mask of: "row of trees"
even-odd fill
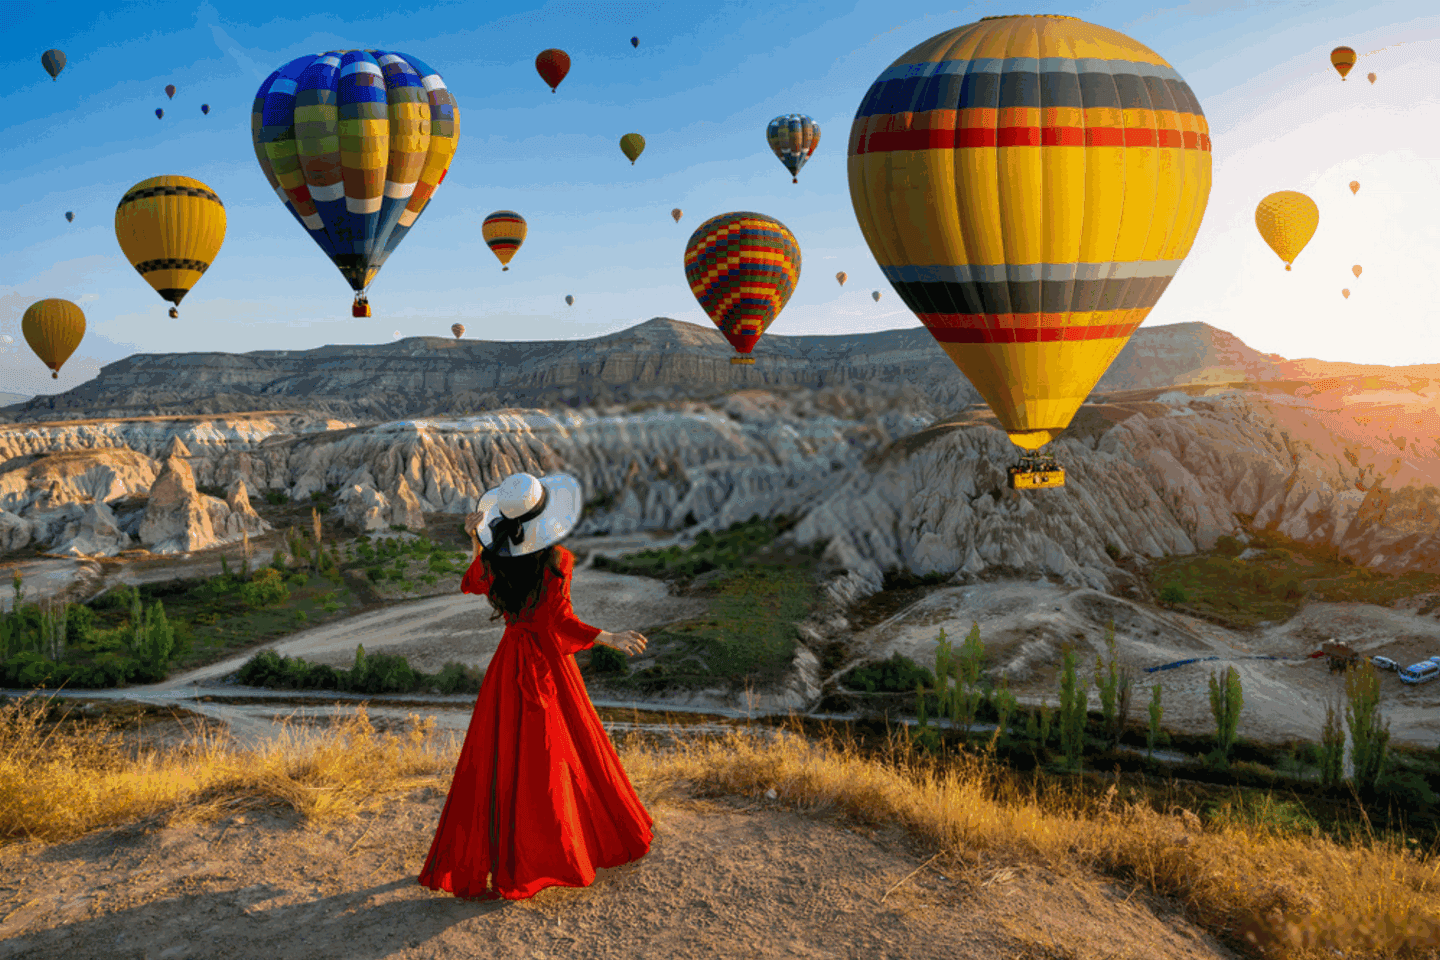
[[[1346,703],[1330,703],[1319,749],[1321,781],[1328,786],[1341,782],[1346,739],[1344,726],[1348,726],[1354,787],[1371,792],[1385,771],[1390,728],[1379,712],[1379,678],[1372,664],[1364,661],[1346,671]],[[1004,676],[998,688],[983,688],[980,681],[985,650],[976,622],[957,652],[942,628],[937,639],[934,686],[916,683],[919,727],[928,725],[928,704],[933,698],[941,714],[968,731],[982,703],[987,701],[997,720],[994,742],[1008,737],[1011,719],[1019,708]],[[1078,770],[1083,757],[1089,712],[1088,678],[1078,673],[1075,651],[1067,644],[1062,651],[1058,714],[1045,699],[1038,710],[1026,711],[1024,736],[1040,749],[1049,742],[1052,728],[1057,722],[1061,752],[1067,764]],[[1094,680],[1101,708],[1100,734],[1106,749],[1117,747],[1129,721],[1135,684],[1133,670],[1117,665],[1114,621],[1106,631],[1108,661],[1095,654]],[[1245,702],[1239,672],[1231,665],[1219,674],[1213,671],[1209,678],[1209,701],[1216,729],[1215,748],[1206,760],[1220,767],[1228,763]],[[1161,726],[1164,713],[1161,684],[1152,685],[1146,741],[1148,759],[1152,759],[1155,748],[1170,741]]]

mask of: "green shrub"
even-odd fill
[[[256,573],[254,577],[241,587],[241,598],[249,607],[260,608],[281,604],[289,600],[289,590],[279,572],[272,568],[266,568]]]
[[[478,693],[485,672],[477,668],[452,662],[444,665],[435,678],[434,686],[443,694]]]
[[[1188,596],[1184,588],[1177,583],[1170,583],[1163,587],[1159,594],[1159,598],[1162,603],[1173,604],[1180,604],[1188,602]]]
[[[286,578],[286,582],[291,586],[297,588],[301,588],[305,587],[308,581],[308,575],[298,572],[292,574]]]
[[[1216,551],[1228,557],[1236,557],[1244,550],[1244,546],[1236,537],[1229,535],[1223,535],[1216,540],[1215,547]]]
[[[610,647],[597,645],[591,649],[590,666],[592,671],[598,674],[607,675],[623,675],[628,674],[629,670],[628,658],[621,652]]]
[[[848,675],[846,685],[852,689],[870,692],[888,692],[903,693],[913,691],[918,683],[930,687],[936,683],[933,673],[897,651],[886,660],[857,668]]]
[[[263,494],[266,503],[275,506],[283,505],[289,502],[290,497],[282,490],[266,490]]]

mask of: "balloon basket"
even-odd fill
[[[745,364],[754,364],[755,360],[750,357],[732,357],[729,362],[734,365]]]
[[[368,302],[357,302],[352,305],[352,316],[356,318],[366,318],[371,317],[371,309]]]
[[[1026,456],[1021,458],[1019,465],[1009,468],[1009,488],[1016,490],[1045,489],[1065,486],[1065,472],[1052,457],[1044,456]]]

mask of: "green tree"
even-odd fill
[[[1129,715],[1133,680],[1133,672],[1128,668],[1118,668],[1116,661],[1115,625],[1112,618],[1107,627],[1106,642],[1109,658],[1108,664],[1103,664],[1100,655],[1096,653],[1095,681],[1101,702],[1103,721],[1108,746],[1112,748],[1118,745]]]
[[[981,698],[978,682],[984,651],[977,622],[972,622],[972,628],[963,642],[954,668],[957,685],[951,697],[951,722],[964,724],[964,730],[968,731],[974,720]]]
[[[997,741],[1009,742],[1009,722],[1018,705],[1016,698],[1010,690],[1008,682],[1008,676],[1002,675],[1000,688],[996,693],[994,699],[997,718],[996,730],[991,742],[992,750]]]
[[[1159,683],[1152,685],[1152,698],[1148,706],[1149,718],[1149,727],[1147,733],[1147,761],[1153,761],[1153,749],[1158,744],[1164,744],[1169,742],[1169,734],[1160,727],[1163,716],[1162,695],[1162,687]]]
[[[1212,714],[1217,728],[1217,747],[1226,760],[1236,737],[1239,716],[1243,706],[1243,696],[1239,674],[1233,665],[1227,667],[1224,677],[1219,680],[1213,670],[1209,679],[1209,696]]]
[[[1322,733],[1320,752],[1320,775],[1322,783],[1327,787],[1339,784],[1342,779],[1345,733],[1341,720],[1341,708],[1338,702],[1327,703],[1327,714]]]
[[[1388,720],[1381,726],[1378,709],[1380,692],[1378,676],[1370,660],[1363,660],[1358,670],[1352,665],[1346,672],[1346,691],[1349,702],[1346,712],[1346,719],[1350,734],[1353,777],[1356,788],[1362,792],[1373,793],[1376,781],[1384,768],[1390,733]]]
[[[289,598],[289,591],[280,572],[272,567],[263,569],[257,572],[253,579],[243,585],[240,590],[241,600],[251,607],[260,608],[285,603]]]
[[[1085,679],[1077,676],[1075,651],[1067,644],[1064,649],[1060,693],[1060,727],[1061,747],[1068,764],[1074,766],[1079,764],[1083,751],[1083,742],[1088,706],[1088,698]]]

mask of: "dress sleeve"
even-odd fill
[[[544,632],[553,639],[556,646],[555,652],[561,656],[568,655],[591,648],[602,629],[579,620],[574,614],[570,596],[570,585],[575,557],[568,550],[561,554],[562,573],[549,585],[548,596],[552,629]]]
[[[462,593],[481,594],[487,594],[491,583],[491,577],[486,569],[481,557],[477,555],[462,579],[461,588]]]

